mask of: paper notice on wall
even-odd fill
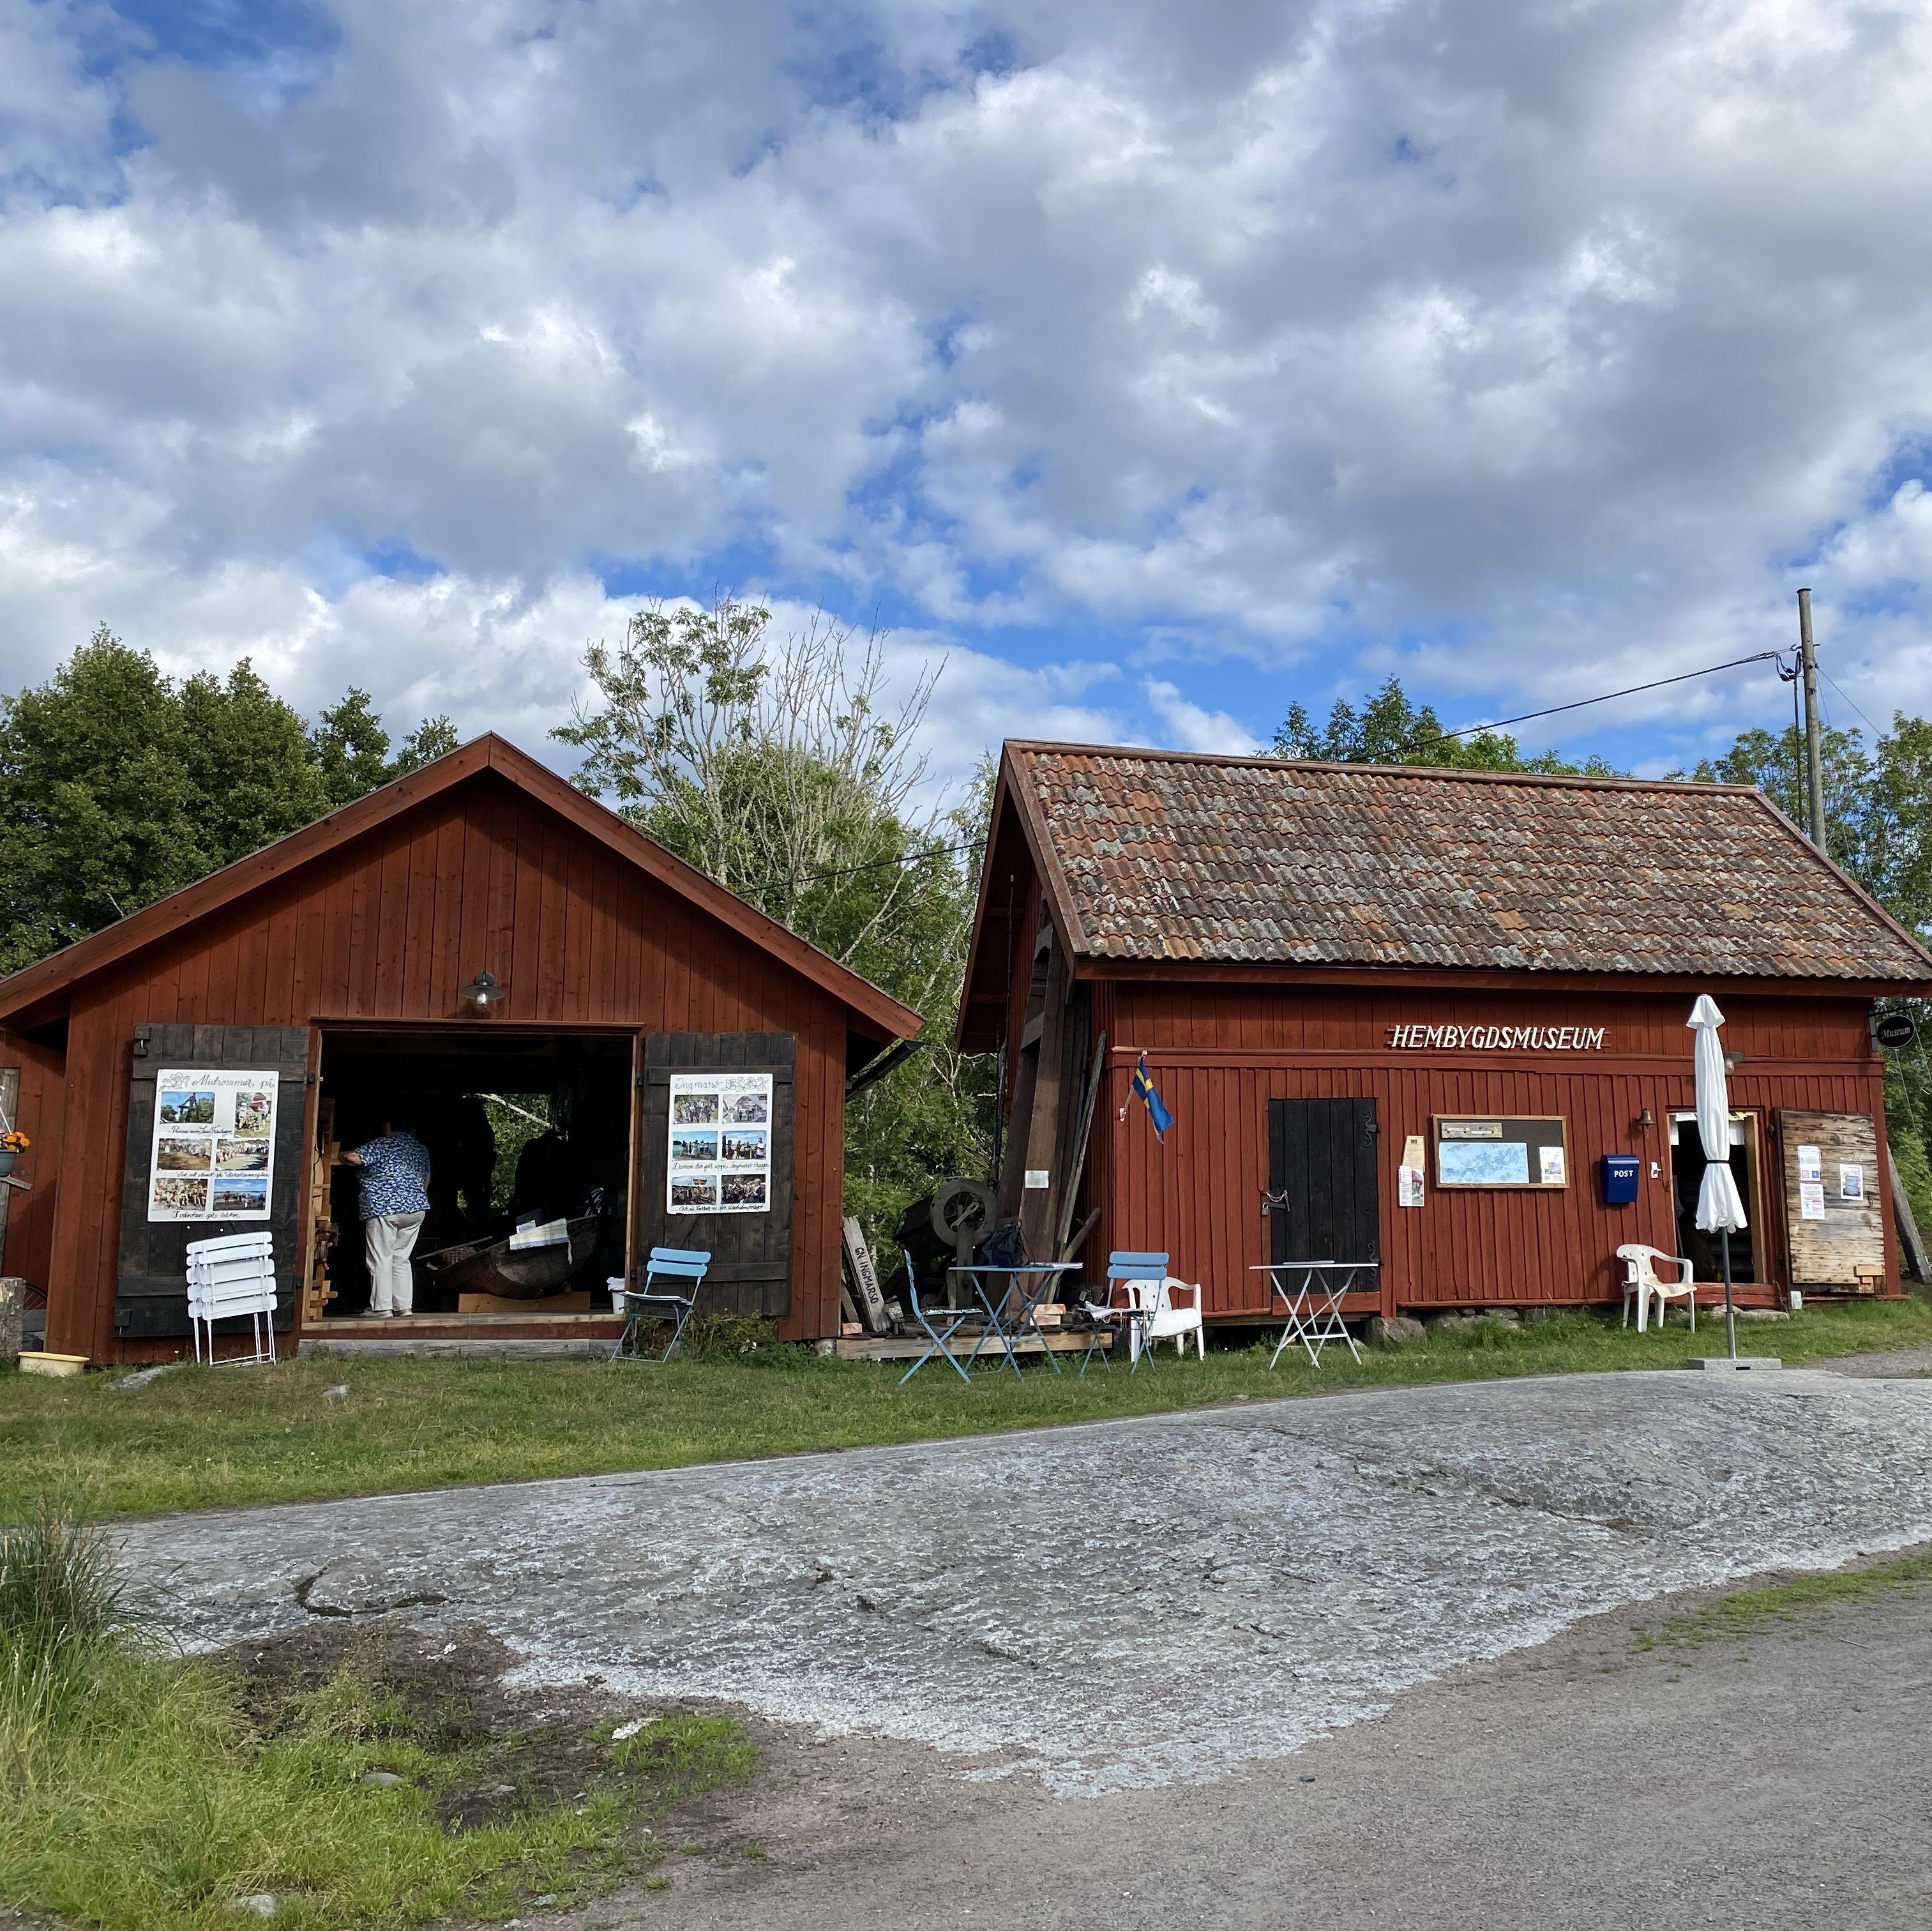
[[[1420,1170],[1424,1169],[1426,1164],[1424,1137],[1420,1134],[1406,1136],[1400,1164],[1405,1167],[1412,1167]]]
[[[279,1076],[273,1071],[164,1069],[158,1074],[147,1215],[149,1221],[266,1221],[269,1219]]]
[[[1798,1177],[1800,1181],[1822,1181],[1822,1149],[1816,1145],[1800,1144],[1797,1149]]]
[[[1566,1184],[1565,1149],[1561,1146],[1544,1145],[1539,1148],[1540,1182],[1544,1185],[1561,1186]]]
[[[675,1215],[770,1212],[772,1082],[772,1075],[715,1071],[671,1074],[667,1190],[667,1211]]]
[[[1840,1163],[1839,1168],[1839,1197],[1841,1200],[1862,1202],[1864,1197],[1863,1165]]]
[[[1399,1171],[1398,1205],[1402,1208],[1420,1208],[1424,1204],[1425,1192],[1424,1169],[1421,1167],[1404,1164]]]
[[[1822,1221],[1826,1217],[1823,1186],[1821,1181],[1801,1181],[1799,1186],[1800,1218],[1805,1221]]]

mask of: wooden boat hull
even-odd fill
[[[440,1289],[452,1293],[486,1293],[514,1299],[536,1299],[564,1291],[594,1260],[601,1226],[597,1215],[586,1215],[568,1221],[568,1244],[514,1251],[506,1238],[449,1248],[420,1258],[416,1264]]]

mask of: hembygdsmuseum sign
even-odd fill
[[[1388,1046],[1394,1049],[1502,1051],[1601,1051],[1605,1047],[1606,1029],[1573,1026],[1446,1026],[1417,1024],[1396,1024],[1388,1029]]]

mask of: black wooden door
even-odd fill
[[[1379,1219],[1376,1103],[1373,1098],[1279,1099],[1269,1102],[1270,1260],[1378,1262]]]
[[[298,1302],[303,1227],[299,1210],[308,1194],[307,1084],[311,1034],[309,1027],[224,1026],[153,1024],[135,1028],[116,1300],[116,1332],[130,1338],[188,1334],[184,1250],[189,1241],[267,1227],[272,1233],[277,1282],[276,1329],[286,1331]],[[149,1221],[148,1185],[159,1072],[197,1069],[273,1071],[278,1080],[268,1221]]]
[[[657,1034],[646,1037],[638,1152],[638,1247],[632,1263],[633,1278],[640,1281],[651,1247],[659,1245],[706,1251],[713,1256],[699,1306],[712,1311],[782,1317],[790,1310],[796,1039],[793,1033]],[[668,1199],[672,1074],[709,1070],[770,1075],[772,1080],[769,1209],[761,1212],[671,1213]]]

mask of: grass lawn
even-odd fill
[[[270,1369],[184,1368],[126,1392],[106,1373],[67,1381],[0,1375],[0,1452],[9,1470],[0,1518],[17,1519],[44,1500],[91,1517],[403,1491],[512,1479],[639,1470],[760,1455],[899,1443],[1185,1409],[1236,1399],[1498,1377],[1670,1367],[1724,1347],[1721,1317],[1691,1334],[1679,1320],[1641,1336],[1609,1317],[1571,1315],[1518,1329],[1492,1322],[1443,1330],[1400,1350],[1367,1352],[1360,1367],[1331,1349],[1318,1374],[1289,1355],[1271,1373],[1266,1348],[1211,1350],[1204,1362],[1165,1353],[1130,1377],[1124,1365],[1082,1378],[1030,1365],[1023,1380],[982,1372],[969,1389],[944,1368],[928,1368],[902,1389],[897,1366],[824,1361],[802,1349],[766,1348],[742,1358],[650,1366],[599,1362],[322,1359],[286,1362]],[[1811,1309],[1788,1320],[1741,1329],[1741,1351],[1775,1353],[1790,1363],[1932,1341],[1932,1302],[1917,1299]]]
[[[0,1537],[0,1899],[105,1931],[215,1931],[267,1917],[293,1931],[386,1931],[457,1916],[488,1920],[591,1896],[663,1858],[646,1824],[692,1795],[749,1778],[758,1752],[743,1728],[724,1716],[534,1707],[500,1686],[509,1657],[482,1639],[446,1644],[403,1628],[306,1628],[203,1659],[182,1660],[146,1642],[124,1615],[105,1538],[54,1515],[38,1515]]]

